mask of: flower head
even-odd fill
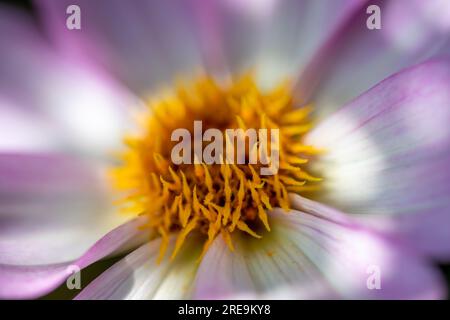
[[[200,1],[95,1],[35,0],[36,20],[15,9],[0,6],[0,171],[0,298],[35,298],[49,293],[65,282],[71,270],[81,270],[107,257],[120,256],[120,260],[79,291],[77,299],[282,298],[444,298],[447,287],[434,263],[449,260],[450,182],[450,110],[449,3],[440,0],[410,1],[393,1],[378,3],[382,14],[382,28],[368,29],[366,0],[301,0],[240,3],[228,0]],[[78,6],[82,19],[77,28],[66,28],[67,6]],[[169,90],[162,91],[179,76],[185,79]]]
[[[212,79],[204,78],[197,81],[190,88],[178,87],[174,95],[161,100],[150,103],[148,116],[144,115],[140,119],[144,127],[142,136],[126,138],[128,149],[120,158],[124,163],[113,172],[117,187],[130,191],[123,200],[123,210],[148,217],[147,227],[158,232],[163,239],[159,259],[163,259],[169,240],[169,233],[176,231],[180,232],[172,256],[176,255],[189,233],[196,231],[208,236],[204,248],[204,254],[217,235],[222,235],[229,248],[233,250],[230,233],[239,230],[257,238],[261,237],[250,227],[259,222],[270,232],[267,211],[279,206],[288,212],[290,208],[288,191],[301,191],[306,182],[321,180],[310,175],[299,166],[309,161],[300,154],[309,155],[318,152],[314,147],[303,145],[301,138],[311,125],[306,121],[310,108],[294,108],[288,87],[283,85],[267,93],[260,92],[252,77],[246,76],[227,86],[221,86]],[[231,159],[216,151],[217,164],[199,162],[194,150],[194,156],[190,155],[190,164],[175,165],[171,158],[175,142],[171,141],[173,131],[181,128],[185,129],[194,136],[194,121],[200,121],[207,128],[215,128],[224,132],[220,145],[226,145],[232,139],[238,139],[244,146],[242,162],[236,159],[238,145],[233,146]],[[262,153],[257,151],[262,141],[246,135],[247,128],[274,130],[279,129],[281,136],[275,150],[279,155],[279,171],[272,175],[260,175],[261,163],[250,162],[251,152],[256,157]],[[230,129],[241,129],[240,136],[233,136],[226,133]],[[271,148],[266,147],[265,157]]]

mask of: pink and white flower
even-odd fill
[[[246,2],[223,0],[132,1],[36,0],[37,22],[24,13],[6,6],[0,6],[0,245],[0,298],[36,298],[49,293],[66,281],[68,265],[77,265],[82,269],[102,259],[128,253],[80,292],[78,299],[287,298],[439,299],[447,296],[446,283],[434,263],[450,260],[450,23],[449,1],[375,1],[382,9],[382,29],[367,30],[366,0],[315,1],[311,0]],[[313,196],[290,194],[292,210],[287,216],[278,207],[269,213],[272,229],[262,240],[233,235],[235,249],[232,253],[218,236],[200,262],[196,263],[199,241],[193,236],[173,261],[167,259],[156,265],[161,237],[148,241],[148,234],[140,229],[142,217],[131,219],[117,214],[104,171],[112,164],[110,153],[121,146],[121,137],[133,126],[132,114],[141,108],[148,93],[173,81],[175,76],[195,74],[200,69],[216,77],[242,73],[252,67],[262,87],[270,87],[287,76],[295,80],[291,93],[300,101],[313,101],[318,124],[305,137],[305,142],[326,150],[312,165],[323,176],[323,189]],[[82,11],[82,30],[68,30],[65,26],[67,5],[77,3]],[[381,289],[370,290],[366,285],[371,265],[381,270]]]

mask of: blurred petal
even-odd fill
[[[157,263],[161,239],[156,239],[142,246],[131,253],[107,270],[87,286],[76,298],[81,300],[96,299],[109,299],[113,300],[132,299],[136,300],[147,299],[181,299],[190,297],[192,285],[198,265],[196,261],[199,255],[202,244],[197,238],[190,237],[183,245],[183,247],[174,260],[166,258],[161,263]],[[174,244],[174,237],[172,237],[168,252],[170,252]]]
[[[148,235],[139,230],[139,226],[143,223],[142,219],[136,219],[118,227],[107,234],[93,245],[88,251],[75,261],[56,264],[44,265],[16,265],[0,264],[0,298],[15,299],[24,299],[35,298],[47,294],[56,288],[61,284],[75,271],[74,267],[81,269],[105,257],[115,255],[123,252],[135,247],[140,244],[146,239]],[[54,241],[60,241],[64,238],[59,238]]]
[[[83,162],[69,157],[58,155],[38,155],[0,154],[0,221],[0,263],[16,265],[34,265],[60,263],[73,260],[77,258],[102,236],[115,227],[128,219],[119,215],[111,205],[105,187],[101,184],[100,173]]]
[[[290,0],[286,1],[276,1],[271,11],[271,15],[266,18],[253,35],[258,41],[255,46],[258,50],[255,56],[250,56],[250,63],[255,64],[263,86],[272,86],[287,78],[296,80],[298,76],[325,44],[335,39],[338,32],[353,16],[355,12],[360,9],[366,0],[325,0],[320,1],[310,0]],[[235,34],[241,34],[237,30]]]
[[[2,133],[0,136],[0,148],[1,152],[38,152],[36,151],[46,152],[63,148],[63,142],[61,138],[57,133],[58,132],[45,117],[38,113],[38,114],[28,111],[23,110],[13,102],[6,98],[5,95],[0,94],[0,128],[2,128]]]
[[[119,0],[101,0],[93,1],[79,0],[75,1],[47,0],[35,0],[40,12],[49,33],[59,46],[66,52],[82,57],[102,66],[125,82],[137,93],[145,93],[156,85],[173,80],[172,76],[191,72],[201,67],[201,56],[199,51],[198,36],[193,20],[193,15],[187,1],[168,1],[160,0],[152,1],[138,0],[130,2],[126,2]],[[66,7],[74,4],[80,6],[82,18],[81,31],[67,30],[66,25]]]
[[[450,258],[450,244],[448,230],[450,219],[450,172],[448,168],[450,161],[450,60],[435,59],[403,71],[385,80],[330,116],[313,130],[306,138],[305,142],[326,150],[314,166],[324,178],[324,190],[320,194],[320,199],[347,212],[361,214],[396,215],[388,226],[400,235],[405,234],[409,243],[434,255]]]
[[[195,298],[234,298],[238,297],[291,298],[407,299],[416,298],[443,298],[445,294],[445,283],[439,273],[430,265],[403,247],[399,247],[367,229],[353,225],[340,223],[344,214],[315,202],[294,195],[293,205],[302,211],[283,212],[280,208],[270,212],[272,231],[265,234],[261,240],[248,237],[234,237],[235,252],[231,252],[223,243],[222,238],[217,238],[200,265],[196,282]],[[368,283],[373,268],[380,270],[380,289],[369,289]]]
[[[47,143],[60,151],[73,151],[96,156],[105,154],[118,146],[124,131],[130,124],[129,109],[138,103],[134,97],[107,77],[83,62],[70,60],[56,53],[37,31],[37,27],[29,16],[4,7],[0,7],[0,80],[0,92],[16,111],[15,118],[20,114],[22,121],[15,127],[11,122],[9,135],[20,137],[25,125],[25,131],[33,131],[38,122],[55,136]],[[12,145],[7,149],[20,150],[20,146]],[[34,141],[30,136],[28,145],[32,145]],[[34,124],[29,120],[34,118],[38,121]],[[42,134],[36,136],[36,139],[42,138]]]
[[[366,0],[329,0],[325,1],[303,0],[280,1],[276,0],[252,1],[220,0],[206,1],[197,0],[181,1],[134,1],[126,4],[119,0],[109,1],[77,1],[35,0],[52,38],[66,51],[79,54],[103,65],[137,92],[143,93],[157,85],[171,81],[174,76],[188,74],[205,68],[208,72],[226,75],[245,72],[255,68],[259,73],[262,84],[269,86],[288,76],[296,76],[315,54],[322,44],[336,32]],[[84,21],[91,22],[82,24],[82,33],[65,29],[66,11],[69,4],[80,5]]]
[[[263,239],[251,239],[244,236],[233,236],[233,244],[235,249],[232,253],[221,237],[217,238],[209,249],[202,261],[198,270],[194,294],[194,299],[276,299],[281,293],[290,292],[288,299],[302,299],[327,298],[335,298],[335,293],[328,284],[324,282],[319,272],[304,253],[300,243],[294,243],[285,230],[281,229],[278,221],[273,218],[271,226],[273,227],[271,233],[265,234]],[[297,284],[294,291],[291,287]],[[297,212],[291,212],[293,216]]]
[[[391,1],[372,1],[362,8],[359,13],[349,26],[343,29],[336,46],[325,48],[325,55],[329,56],[333,63],[320,84],[321,88],[316,94],[314,101],[321,117],[338,108],[376,84],[380,81],[403,68],[414,64],[436,55],[450,55],[450,50],[444,48],[450,39],[450,3],[446,0],[430,0],[426,1],[416,0],[407,1],[401,0],[393,0]],[[381,12],[381,29],[369,30],[366,26],[366,21],[370,15],[366,13],[366,8],[370,5],[379,5]],[[323,63],[319,61],[316,66],[318,70],[323,68]],[[310,73],[318,72],[313,68]]]
[[[214,17],[209,25],[215,26],[208,28],[216,30],[216,36],[210,36],[208,42],[217,42],[217,36],[221,43],[215,51],[222,53],[229,72],[236,74],[255,70],[260,83],[264,88],[268,88],[289,77],[295,80],[300,72],[316,54],[323,44],[333,38],[335,33],[348,21],[353,14],[366,0],[332,0],[328,1],[298,0],[281,1],[277,0],[246,1],[228,0],[212,1]]]

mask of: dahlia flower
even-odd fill
[[[119,260],[78,292],[76,299],[279,299],[437,299],[447,297],[446,281],[436,265],[450,260],[450,3],[446,1],[284,0],[250,1],[224,0],[131,1],[35,0],[35,16],[2,4],[0,11],[0,298],[40,298],[64,284],[74,266],[81,270],[101,260],[118,256]],[[177,164],[171,163],[171,131],[181,128],[192,132],[194,120],[209,128],[279,129],[279,172],[262,176],[255,164]],[[382,28],[367,28],[368,5],[379,5]],[[80,7],[80,29],[66,27],[71,4]]]

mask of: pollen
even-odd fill
[[[270,231],[270,209],[281,206],[288,214],[290,207],[288,193],[314,190],[320,180],[305,171],[308,160],[321,151],[313,147],[302,143],[303,136],[312,126],[310,119],[311,106],[296,106],[291,95],[289,81],[284,82],[270,91],[260,91],[252,75],[245,75],[227,84],[220,84],[208,76],[201,76],[191,83],[178,85],[169,93],[157,98],[149,99],[146,110],[138,116],[139,133],[124,137],[125,148],[118,155],[118,165],[111,169],[113,183],[121,195],[117,203],[121,211],[128,214],[147,217],[146,222],[141,228],[162,238],[158,262],[168,254],[174,259],[191,233],[200,233],[204,239],[202,257],[217,237],[222,237],[230,250],[234,250],[232,236],[233,232],[241,232],[260,239],[265,231]],[[225,129],[278,129],[279,135],[276,147],[279,155],[279,170],[274,175],[260,175],[261,164],[245,162],[238,164],[228,162],[208,164],[193,160],[192,164],[174,164],[171,159],[171,152],[176,142],[171,140],[172,131],[181,128],[186,129],[193,134],[195,121],[202,121],[204,128],[217,128],[225,135]],[[176,234],[175,248],[168,252],[170,234]],[[247,153],[251,152],[249,145]]]

